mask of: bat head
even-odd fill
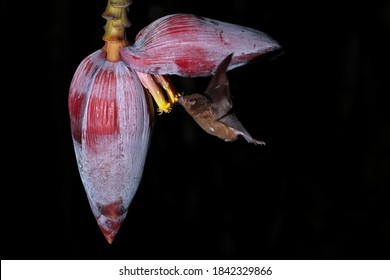
[[[205,108],[205,106],[209,105],[210,102],[207,97],[201,94],[195,93],[196,94],[192,94],[185,96],[183,96],[179,97],[178,103],[183,106],[186,110],[188,112],[194,112]]]

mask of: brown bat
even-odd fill
[[[220,63],[205,92],[202,94],[197,93],[179,97],[178,103],[182,105],[186,111],[196,122],[200,127],[208,133],[227,141],[235,141],[240,136],[244,137],[247,142],[255,144],[265,145],[265,142],[254,139],[243,126],[232,111],[233,107],[229,85],[226,73],[227,69],[232,57],[232,53]]]

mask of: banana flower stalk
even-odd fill
[[[177,75],[193,77],[212,75],[223,58],[233,52],[232,59],[228,69],[232,69],[248,63],[255,58],[265,53],[280,49],[279,44],[264,33],[250,28],[187,14],[174,14],[156,20],[139,32],[131,46],[127,40],[124,29],[130,26],[126,12],[132,0],[109,0],[103,16],[107,21],[103,38],[105,42],[103,47],[86,57],[78,66],[71,82],[68,101],[72,138],[80,176],[91,208],[99,226],[107,241],[111,244],[125,219],[131,202],[141,181],[154,120],[153,98],[158,107],[157,112],[170,112],[173,106],[178,101],[179,95],[169,79],[169,75]]]

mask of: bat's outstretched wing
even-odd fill
[[[228,114],[232,107],[232,103],[229,85],[226,74],[227,68],[232,58],[232,54],[230,54],[218,65],[217,69],[208,86],[204,94],[210,98],[213,109],[215,115],[215,119],[217,120],[223,117]]]

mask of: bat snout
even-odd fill
[[[186,99],[184,97],[180,96],[177,101],[177,103],[180,103],[178,104],[183,105],[187,103]]]

